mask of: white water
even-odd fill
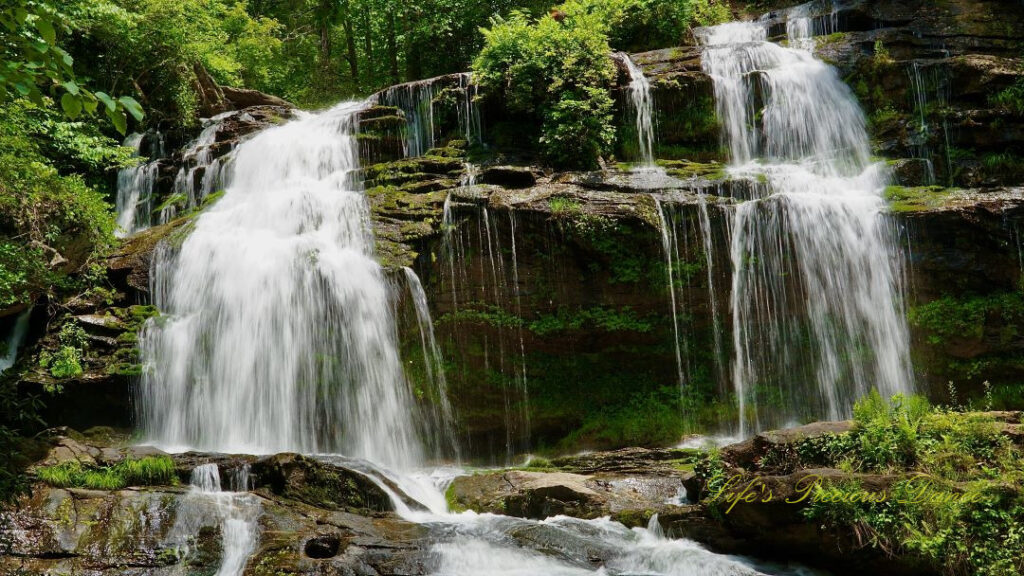
[[[637,135],[637,148],[641,168],[649,168],[655,165],[653,152],[654,142],[653,115],[653,100],[651,95],[650,84],[643,72],[632,60],[627,54],[622,54],[621,60],[625,63],[630,76],[629,93],[629,104],[635,116],[635,127]]]
[[[165,313],[160,322],[148,325],[141,338],[141,352],[146,368],[140,387],[139,416],[146,441],[171,450],[191,449],[256,454],[290,451],[309,453],[339,452],[401,470],[417,465],[425,458],[420,415],[400,363],[390,289],[375,258],[367,201],[353,178],[359,167],[353,119],[364,103],[345,103],[320,114],[300,114],[297,120],[264,131],[237,148],[230,185],[221,199],[197,218],[194,229],[178,250],[163,249],[153,268],[154,304]]]
[[[18,351],[23,343],[28,331],[31,312],[31,307],[20,314],[15,320],[6,339],[4,353],[0,358],[0,373],[2,373],[12,366],[13,366],[17,358]]]
[[[883,165],[872,162],[863,115],[852,93],[833,70],[804,49],[783,47],[766,41],[767,24],[739,22],[698,30],[704,48],[703,67],[714,79],[717,111],[732,158],[734,175],[765,181],[761,196],[736,207],[731,242],[733,273],[731,301],[734,354],[732,376],[740,410],[739,433],[808,418],[841,418],[849,416],[854,400],[876,386],[883,395],[913,391],[913,381],[909,367],[908,336],[902,301],[900,263],[893,233],[882,215],[884,204],[880,194],[888,180]],[[799,40],[807,25],[794,26]]]
[[[468,144],[480,143],[481,139],[481,120],[479,108],[476,104],[477,86],[472,80],[472,75],[468,73],[455,74],[455,86],[444,87],[451,79],[450,75],[392,86],[374,96],[378,104],[398,107],[406,118],[405,156],[410,157],[420,156],[442,143],[441,139],[446,134],[440,134],[436,116],[439,97],[442,91],[454,89],[454,96],[456,100],[455,112],[459,131]]]
[[[217,528],[221,535],[221,547],[220,564],[215,576],[241,576],[250,557],[255,550],[259,537],[258,520],[263,511],[258,496],[245,493],[248,469],[236,471],[233,491],[222,490],[219,470],[217,464],[203,464],[193,469],[190,481],[190,489],[175,517],[175,523],[168,534],[167,548],[175,550],[178,558],[186,561],[194,552],[195,538],[203,527],[210,526]]]
[[[162,225],[178,216],[178,203],[187,210],[195,208],[209,195],[219,190],[226,182],[225,167],[231,157],[227,155],[213,159],[211,147],[216,143],[217,134],[224,119],[230,116],[235,112],[225,112],[204,121],[204,127],[198,136],[185,148],[182,158],[183,165],[175,176],[173,197],[177,202],[166,202],[160,211],[159,221]],[[201,178],[196,179],[201,173]]]
[[[124,237],[149,227],[151,223],[152,197],[160,165],[156,162],[145,162],[140,164],[123,169],[118,172],[116,204],[117,223],[116,236]],[[146,135],[136,133],[128,136],[122,145],[133,148],[137,157],[148,158],[162,155],[162,136],[158,133],[154,134],[157,139],[155,154],[143,151]]]
[[[668,220],[661,202],[655,197],[651,196],[656,206],[661,232],[662,246],[666,261],[667,286],[670,296],[671,311],[673,328],[673,341],[677,368],[678,384],[681,390],[686,383],[681,342],[681,331],[678,310],[676,282],[674,276],[675,263],[679,261],[678,256],[678,244],[675,238],[674,229],[670,229]]]

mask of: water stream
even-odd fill
[[[884,205],[881,194],[888,179],[884,164],[872,162],[864,116],[851,90],[839,78],[836,71],[799,47],[783,47],[767,41],[766,22],[737,22],[699,30],[698,35],[704,47],[703,66],[714,82],[717,112],[724,129],[723,138],[731,154],[733,175],[759,182],[756,198],[736,206],[731,236],[732,283],[731,298],[733,349],[732,378],[740,411],[739,433],[815,418],[848,418],[854,401],[875,386],[884,395],[913,391],[908,338],[902,298],[901,265],[895,234],[882,216]],[[795,26],[798,40],[807,26]]]
[[[13,366],[17,359],[18,352],[23,343],[28,332],[31,307],[18,315],[11,326],[3,347],[0,351],[0,373],[2,373],[12,366]]]
[[[139,420],[147,441],[172,450],[186,448],[256,454],[287,451],[345,453],[404,470],[424,461],[424,423],[401,366],[390,290],[374,252],[368,205],[355,178],[359,165],[353,118],[365,103],[345,103],[320,114],[301,114],[297,120],[266,130],[237,148],[230,184],[224,196],[195,220],[194,229],[179,248],[162,250],[153,265],[153,302],[165,314],[160,323],[151,323],[139,339],[145,370],[140,387]]]
[[[151,225],[152,211],[152,197],[159,172],[159,163],[149,159],[157,159],[163,156],[163,136],[158,132],[152,135],[135,133],[128,136],[122,145],[133,149],[136,156],[148,160],[139,164],[122,169],[118,172],[116,201],[117,227],[115,234],[119,237],[124,237],[145,229]],[[145,149],[148,142],[149,148]]]

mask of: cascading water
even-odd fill
[[[635,116],[635,127],[637,135],[637,151],[640,168],[649,168],[654,166],[654,157],[653,100],[651,95],[650,84],[643,72],[632,60],[627,54],[622,54],[620,58],[625,65],[629,73],[630,81],[628,88],[629,104]]]
[[[848,416],[855,400],[875,386],[884,396],[913,390],[900,279],[900,264],[894,234],[881,214],[885,206],[880,194],[887,180],[884,165],[872,163],[863,115],[852,93],[833,70],[804,49],[783,47],[767,41],[767,24],[739,22],[699,30],[705,71],[713,78],[717,109],[733,164],[732,173],[764,182],[760,197],[736,206],[731,236],[733,360],[732,375],[740,410],[739,433],[814,417],[842,418]]]
[[[421,419],[400,363],[391,295],[381,267],[375,261],[368,205],[354,178],[359,168],[354,118],[364,103],[345,103],[318,115],[300,114],[297,120],[265,130],[236,149],[231,183],[223,197],[196,219],[193,231],[177,250],[165,249],[156,257],[153,272],[154,303],[165,313],[161,322],[149,325],[141,338],[141,352],[146,368],[140,387],[140,421],[147,440],[160,446],[258,454],[286,451],[311,453],[340,452],[402,470],[423,462]]]
[[[159,171],[159,162],[149,161],[119,170],[117,180],[117,194],[116,201],[117,227],[115,234],[119,237],[124,237],[147,228],[151,225],[152,196]],[[137,157],[149,159],[162,157],[163,153],[163,142],[161,133],[154,133],[155,143],[150,143],[150,150],[144,150],[147,140],[147,134],[134,133],[127,137],[123,145],[134,149]]]
[[[221,489],[220,470],[216,464],[203,464],[193,469],[190,480],[190,491],[176,517],[174,526],[170,532],[168,545],[180,556],[186,558],[191,554],[195,536],[202,527],[212,525],[221,532],[221,551],[220,564],[215,576],[241,576],[249,557],[255,550],[259,535],[258,520],[262,510],[259,498],[246,492],[248,482],[246,469],[236,471],[231,492]]]
[[[394,86],[378,94],[374,98],[378,104],[400,108],[406,119],[406,130],[405,153],[407,157],[421,156],[439,144],[439,123],[436,117],[437,107],[442,105],[437,101],[443,90],[452,89],[457,103],[454,108],[458,128],[468,144],[480,142],[481,122],[479,109],[476,105],[477,87],[472,81],[472,75],[468,73],[461,73],[451,76],[443,76]],[[452,85],[446,88],[445,83]]]
[[[213,158],[211,147],[216,143],[217,134],[221,127],[221,121],[235,113],[226,112],[206,120],[199,136],[186,147],[182,156],[183,165],[175,176],[173,202],[167,202],[160,208],[159,219],[160,224],[168,222],[178,215],[178,205],[182,206],[186,209],[191,209],[200,205],[205,198],[226,184],[225,172],[228,156]]]
[[[10,328],[10,331],[6,339],[4,349],[0,351],[0,373],[2,373],[12,366],[13,366],[17,358],[17,354],[28,332],[31,308],[19,314]]]

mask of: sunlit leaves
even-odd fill
[[[24,98],[40,106],[44,105],[47,96],[60,103],[60,109],[71,119],[77,118],[84,113],[93,114],[97,108],[97,98],[104,102],[107,115],[116,129],[123,134],[127,132],[127,113],[138,121],[144,116],[141,106],[131,97],[113,98],[103,93],[93,93],[78,84],[72,68],[75,59],[58,44],[58,33],[69,31],[62,15],[49,3],[32,0],[13,0],[13,4],[0,10],[0,104],[15,98]]]

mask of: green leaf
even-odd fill
[[[25,8],[19,7],[15,11],[15,19],[18,24],[23,24],[27,20],[28,12]]]
[[[80,97],[72,94],[70,92],[62,95],[61,100],[61,106],[67,116],[72,119],[76,118],[81,114],[83,105]]]
[[[37,18],[35,22],[35,26],[44,40],[49,44],[55,44],[56,40],[56,35],[55,30],[51,22],[43,18]]]
[[[74,80],[69,80],[65,82],[64,81],[63,86],[70,94],[74,95],[78,95],[80,91],[78,86]]]
[[[96,110],[98,105],[98,101],[93,97],[86,95],[83,99],[82,103],[85,110],[88,114],[93,114]]]
[[[96,92],[95,95],[98,100],[104,103],[108,111],[108,112],[116,110],[117,106],[116,103],[110,96],[103,92]]]
[[[122,96],[117,100],[123,105],[124,109],[134,117],[136,121],[142,121],[144,114],[142,107],[135,99],[127,96]]]
[[[106,114],[120,134],[125,135],[127,131],[127,118],[124,112],[118,109],[112,109],[108,107],[106,110]]]

